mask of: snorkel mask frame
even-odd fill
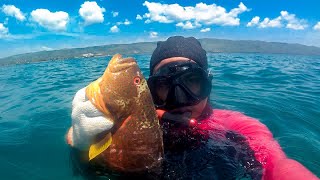
[[[152,75],[148,78],[147,82],[151,92],[154,103],[157,109],[161,109],[168,110],[188,106],[192,106],[197,104],[204,99],[209,96],[212,88],[212,83],[211,83],[213,75],[209,72],[200,67],[198,64],[190,60],[188,61],[182,61],[172,62],[160,68]],[[200,92],[196,93],[191,90],[189,86],[186,81],[193,76],[198,77],[200,82]],[[157,92],[159,87],[157,87],[159,82],[164,82],[168,86],[167,90],[167,94],[165,100],[160,98]],[[179,95],[182,95],[184,97],[184,101],[179,100]],[[179,92],[176,92],[178,86],[179,88]]]

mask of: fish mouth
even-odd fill
[[[122,56],[120,55],[115,55],[112,59],[109,64],[109,70],[113,73],[115,73],[123,71],[128,69],[134,66],[137,66],[137,62],[132,58],[131,57],[127,58],[122,58]]]

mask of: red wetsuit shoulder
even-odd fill
[[[264,171],[263,179],[301,179],[303,176],[303,179],[319,179],[297,161],[287,158],[284,152],[281,148],[278,142],[274,139],[272,134],[270,130],[262,123],[256,119],[252,118],[241,113],[236,111],[213,109],[213,111],[209,117],[202,120],[200,124],[199,123],[199,128],[208,130],[212,129],[218,129],[228,131],[232,131],[236,132],[245,137],[247,142],[252,150],[254,151],[255,157],[258,161],[262,164]]]

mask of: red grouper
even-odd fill
[[[122,58],[121,54],[116,54],[110,61],[102,77],[93,82],[86,87],[78,91],[73,101],[72,120],[72,126],[68,133],[67,140],[70,145],[81,150],[89,151],[89,160],[97,158],[107,166],[114,170],[126,172],[136,172],[156,168],[161,166],[163,155],[163,145],[162,132],[149,89],[147,83],[138,66],[136,61],[132,58]],[[103,132],[104,138],[98,142],[94,142],[94,138]]]

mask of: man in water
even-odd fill
[[[267,127],[257,120],[247,116],[241,113],[227,110],[212,109],[209,102],[209,98],[212,86],[211,82],[212,76],[208,70],[208,62],[206,52],[202,47],[199,41],[192,37],[186,38],[179,36],[169,37],[166,41],[159,42],[151,57],[150,64],[150,76],[148,80],[148,84],[155,104],[160,121],[164,129],[164,142],[165,152],[173,152],[186,148],[190,145],[188,140],[184,141],[182,137],[204,137],[193,135],[200,134],[209,138],[213,137],[217,139],[227,139],[242,145],[248,153],[244,153],[240,158],[250,156],[251,160],[246,168],[250,169],[261,168],[261,173],[252,177],[254,179],[263,177],[263,179],[316,179],[318,178],[297,161],[287,158],[285,154]],[[197,143],[197,138],[192,138],[191,146]],[[212,136],[215,132],[220,135]]]

